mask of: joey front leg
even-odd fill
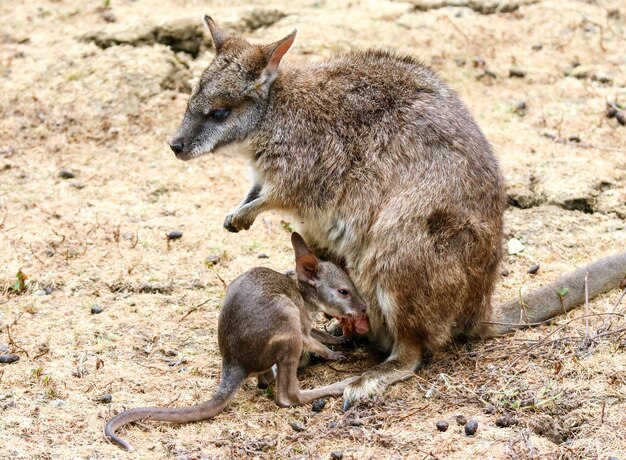
[[[311,337],[323,344],[330,345],[339,345],[344,344],[350,341],[352,337],[345,335],[339,336],[335,336],[328,333],[319,329],[313,328],[310,332]]]
[[[262,190],[262,185],[255,184],[249,191],[245,198],[235,210],[226,216],[223,226],[229,231],[236,233],[243,229],[247,230],[252,225],[258,214],[264,211],[267,207],[267,198],[261,194]]]
[[[346,358],[342,353],[333,351],[328,348],[311,336],[307,336],[303,338],[303,349],[313,352],[322,357],[326,359],[333,360],[338,360]]]

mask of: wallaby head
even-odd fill
[[[331,262],[319,260],[308,247],[300,234],[293,232],[291,238],[295,253],[296,263],[296,273],[298,280],[311,286],[315,289],[315,299],[324,313],[337,317],[357,318],[365,315],[366,305],[345,271]]]
[[[276,78],[280,62],[295,40],[296,31],[278,41],[268,45],[259,45],[251,44],[242,38],[226,34],[209,16],[205,16],[205,21],[212,36],[216,54],[214,59],[204,71],[189,100],[182,124],[170,143],[170,147],[179,159],[189,160],[227,145],[244,141],[255,129],[267,109],[270,87]]]

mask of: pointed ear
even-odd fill
[[[205,15],[204,20],[211,34],[214,46],[217,53],[219,53],[224,44],[227,40],[228,36],[214,21],[209,15]]]
[[[284,38],[266,47],[267,54],[269,55],[269,60],[263,72],[263,79],[271,82],[276,78],[278,67],[281,60],[293,44],[297,32],[294,28],[294,31]]]
[[[305,255],[312,254],[312,252],[306,244],[302,236],[298,232],[293,232],[291,236],[291,241],[295,252],[295,256],[296,260]]]
[[[317,279],[318,261],[316,257],[312,254],[307,254],[300,257],[296,260],[296,270],[297,276],[300,281],[309,283],[310,284],[314,284]]]
[[[291,236],[292,244],[295,252],[296,262],[296,272],[299,280],[313,285],[317,277],[318,264],[318,260],[308,247],[301,235],[294,231]]]

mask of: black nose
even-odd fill
[[[172,142],[171,140],[170,146],[171,150],[176,154],[178,154],[182,152],[184,147],[184,145],[182,141],[178,140],[173,140]]]

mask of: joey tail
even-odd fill
[[[105,437],[113,443],[128,451],[133,451],[133,446],[115,434],[117,430],[127,424],[141,420],[150,420],[180,423],[196,422],[214,417],[225,409],[248,376],[242,368],[224,366],[221,379],[218,388],[212,398],[207,402],[187,407],[174,408],[162,407],[149,407],[129,409],[115,416],[107,422],[104,428]]]
[[[589,299],[622,285],[626,277],[626,250],[603,258],[570,272],[553,282],[526,294],[522,293],[520,298],[503,303],[494,309],[494,318],[483,338],[505,335],[518,329],[532,326],[566,312],[585,302],[585,278],[587,274]]]

